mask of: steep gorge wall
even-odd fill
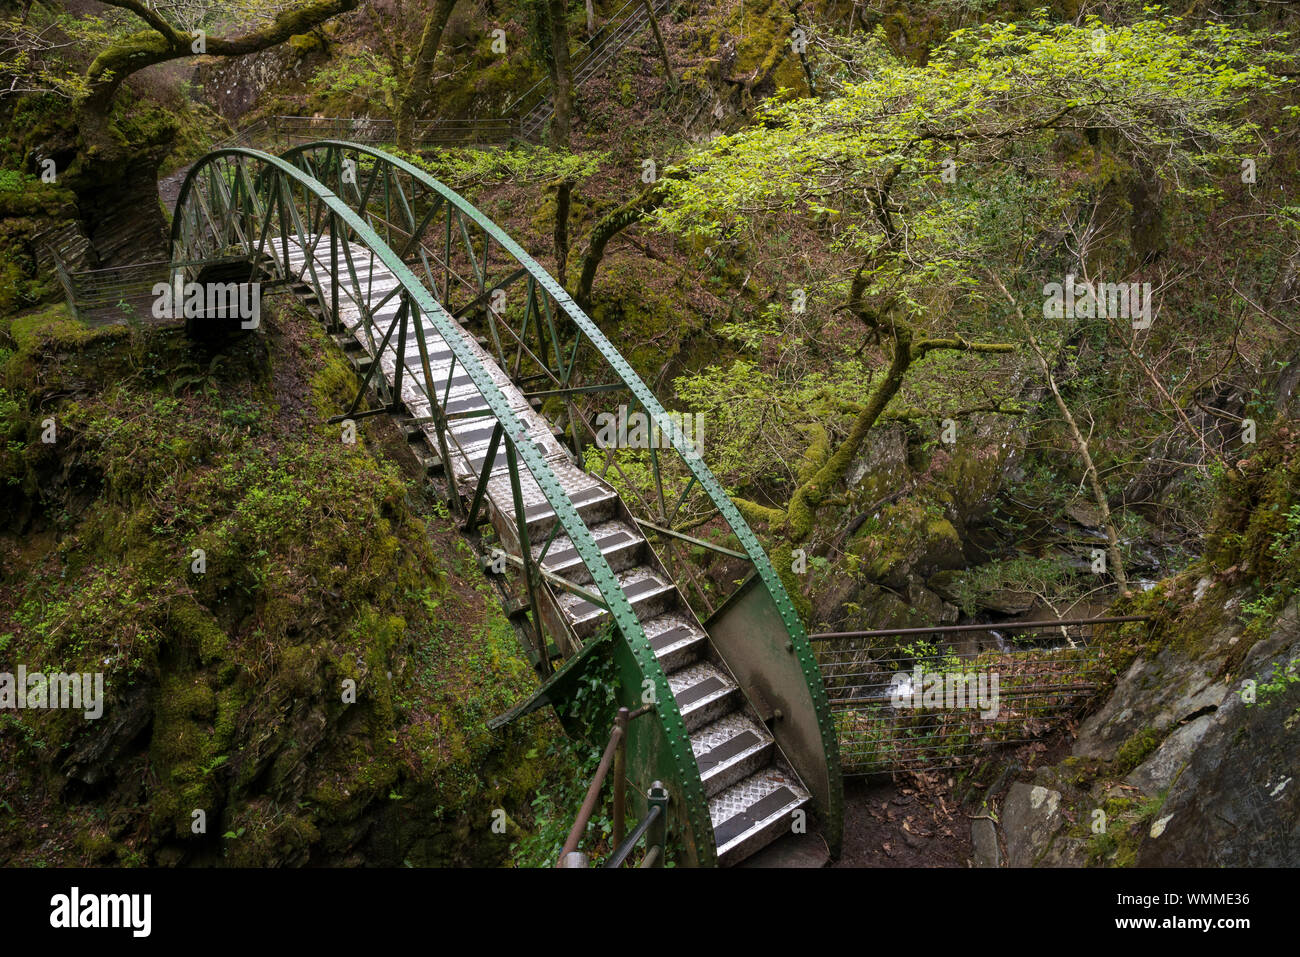
[[[1153,616],[1151,622],[1121,626],[1105,639],[1120,673],[1113,690],[1080,727],[1069,757],[1010,787],[1000,805],[1000,825],[1010,865],[1207,866],[1297,866],[1300,857],[1300,629],[1300,431],[1283,424],[1226,478],[1206,557],[1185,572],[1124,603],[1116,610]]]
[[[0,671],[102,673],[105,699],[100,719],[72,711],[0,711],[0,790],[7,802],[0,857],[6,864],[247,865],[360,864],[500,864],[533,816],[529,804],[554,766],[544,747],[560,731],[545,713],[492,733],[484,722],[532,692],[535,679],[471,550],[446,519],[396,428],[382,419],[368,419],[352,447],[322,420],[350,399],[356,378],[309,315],[264,305],[263,331],[216,355],[190,345],[179,331],[86,330],[57,309],[0,323],[0,397],[5,433],[0,455],[4,524],[0,532]],[[194,548],[204,551],[204,569],[194,571]],[[52,418],[56,441],[41,441]],[[493,829],[500,808],[510,827]]]

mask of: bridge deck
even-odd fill
[[[736,863],[790,829],[792,814],[812,799],[778,750],[773,737],[709,645],[705,630],[612,486],[581,468],[495,359],[461,328],[462,344],[476,355],[590,529],[636,614],[663,669],[688,731],[706,793],[720,864]],[[380,348],[383,336],[400,309],[399,302],[397,277],[366,247],[353,243],[347,249],[358,284],[354,287],[346,270],[339,270],[338,318],[366,353],[375,358],[390,389],[402,364],[400,399],[434,449],[439,447],[436,424],[431,420],[435,405],[449,417],[449,477],[467,494],[478,483],[497,421],[477,388],[453,359],[452,349],[425,316],[416,317],[424,334],[434,394],[429,395],[413,321],[402,356],[396,333]],[[531,554],[555,583],[561,581],[591,589],[590,576],[566,535],[558,534],[547,548],[545,539],[557,521],[541,489],[526,468],[518,470]],[[578,643],[596,632],[610,613],[575,592],[544,585],[542,617],[556,635],[572,634]],[[507,551],[521,554],[512,486],[503,444],[498,450],[485,494],[489,517]],[[288,259],[296,278],[315,279],[327,300],[334,295],[328,236],[313,239],[312,251],[291,243]],[[373,327],[366,327],[362,307],[375,310]]]
[[[429,397],[413,321],[402,357],[396,332],[377,356],[386,382],[393,385],[399,361],[404,366],[400,398],[410,415],[419,421],[431,418],[435,401],[450,419],[448,430],[452,440],[450,470],[459,484],[475,483],[480,476],[497,420],[463,368],[454,359],[451,348],[426,317],[420,316],[432,378],[437,396]],[[616,492],[598,478],[574,466],[567,450],[556,440],[547,421],[532,408],[527,398],[472,336],[464,332],[461,343],[478,358],[555,473],[570,498],[580,500],[596,493],[612,499]],[[374,353],[399,307],[397,295],[378,307],[373,317],[375,329],[366,331],[362,308],[377,304],[398,287],[398,281],[368,249],[353,242],[349,251],[362,288],[355,290],[345,280],[339,287],[339,319],[352,337],[368,352]],[[486,494],[492,505],[513,522],[515,518],[512,493],[503,445],[496,454]],[[325,296],[331,296],[332,279],[329,263],[329,238],[317,243],[313,255],[317,278]],[[535,509],[548,508],[543,492],[526,470],[520,473],[522,499],[531,519]],[[290,263],[300,276],[305,274],[306,251],[299,247],[290,251]],[[432,421],[418,422],[433,449],[438,447],[436,427]]]

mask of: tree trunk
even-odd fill
[[[572,90],[572,76],[568,45],[567,22],[567,4],[562,0],[545,0],[548,4],[548,19],[551,32],[551,71],[553,102],[554,106],[551,131],[552,144],[563,149],[568,149]]]
[[[774,509],[736,498],[736,503],[745,515],[765,522],[782,533],[785,547],[789,548],[806,540],[812,534],[816,510],[844,477],[870,431],[879,420],[890,402],[899,392],[911,365],[930,351],[966,351],[988,353],[1010,353],[1016,348],[1010,343],[972,343],[959,336],[916,340],[910,322],[897,318],[886,323],[894,340],[889,368],[872,390],[865,404],[858,406],[853,425],[848,435],[831,454],[828,448],[814,455],[814,448],[805,454],[805,466],[800,470],[799,483],[785,509]],[[854,279],[855,297],[861,295],[862,269]]]
[[[411,74],[398,100],[395,122],[395,138],[399,150],[408,151],[412,148],[414,123],[429,94],[435,62],[444,31],[458,0],[436,0],[434,7],[426,19]]]
[[[1107,537],[1108,545],[1107,550],[1111,573],[1123,594],[1128,594],[1129,587],[1118,538],[1107,498],[1104,492],[1086,439],[1083,435],[1059,390],[1050,366],[1037,341],[1018,303],[998,277],[990,273],[992,279],[1011,304],[1019,320],[1021,327],[1047,383],[1059,412],[1066,424],[1079,455],[1085,465],[1085,476],[1099,513],[1101,523]]]
[[[816,508],[827,493],[843,478],[866,437],[890,402],[899,391],[914,357],[911,329],[899,323],[894,329],[894,346],[888,371],[872,391],[864,408],[858,413],[850,433],[835,452],[816,471],[813,476],[796,490],[787,509],[787,541],[793,545],[804,541],[811,534]]]
[[[561,286],[567,285],[567,261],[569,245],[567,227],[571,204],[572,182],[564,179],[557,186],[554,238],[556,261],[556,278]]]
[[[678,89],[678,85],[658,23],[650,0],[642,0],[662,61],[666,78],[670,89],[675,93]]]
[[[589,309],[596,271],[603,258],[607,244],[617,233],[642,219],[663,200],[659,187],[656,183],[626,203],[607,214],[594,227],[583,258],[578,288],[574,298],[583,310]]]
[[[570,107],[572,85],[571,66],[568,44],[567,19],[567,4],[562,0],[547,0],[549,7],[548,19],[551,32],[551,69],[554,109],[552,125],[552,145],[566,151],[569,147]],[[572,181],[564,180],[557,185],[554,236],[554,250],[557,267],[557,278],[561,286],[565,285],[567,276],[568,236],[568,221],[571,205]]]

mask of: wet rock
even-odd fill
[[[1012,867],[1028,867],[1037,863],[1065,822],[1061,809],[1062,793],[1039,785],[1019,782],[1009,788],[1002,807],[1001,823],[1007,846],[1008,865]]]
[[[851,539],[850,550],[862,559],[867,577],[895,589],[906,589],[916,577],[928,577],[937,571],[963,568],[965,563],[961,538],[953,523],[911,503],[901,503],[881,510],[878,527],[870,534]]]
[[[1102,521],[1100,511],[1095,505],[1091,506],[1082,502],[1074,502],[1066,507],[1065,511],[1067,515],[1085,529],[1096,531],[1101,531]]]
[[[951,450],[947,462],[937,461],[938,469],[937,477],[943,486],[952,490],[951,512],[956,526],[964,529],[984,518],[1007,473],[1016,467],[1024,448],[1027,432],[1020,421],[1011,417],[991,415],[975,415],[961,423],[958,443]]]
[[[111,185],[101,184],[78,193],[79,203],[100,266],[112,266],[160,260],[167,257],[168,231],[157,198],[157,172],[160,150],[133,159],[126,165],[119,180]]]
[[[1147,794],[1154,794],[1168,787],[1184,767],[1212,725],[1214,718],[1210,715],[1203,715],[1182,726],[1165,738],[1156,751],[1125,778],[1126,783],[1137,787]]]
[[[846,477],[846,483],[849,488],[860,489],[868,500],[876,500],[898,489],[908,479],[907,448],[901,428],[884,428],[870,432],[859,455],[850,465]]]
[[[63,768],[70,786],[80,785],[94,787],[112,778],[139,735],[152,722],[155,688],[141,684],[122,702],[112,702],[110,707],[106,707],[103,719],[89,723],[92,731],[81,738]]]
[[[926,623],[943,624],[952,624],[958,620],[958,610],[956,606],[944,601],[939,595],[916,583],[911,583],[907,589],[907,601],[915,610],[916,616]]]
[[[1167,647],[1152,659],[1140,658],[1134,662],[1101,709],[1082,723],[1073,752],[1076,757],[1095,757],[1110,761],[1125,742],[1146,729],[1154,729],[1162,734],[1180,723],[1219,705],[1228,693],[1227,684],[1212,677],[1205,662],[1189,659],[1185,651]]]
[[[1000,867],[1002,862],[1001,851],[999,846],[996,827],[990,818],[975,818],[971,824],[971,831],[975,866],[983,868],[995,868]]]
[[[1166,799],[1137,855],[1142,866],[1295,866],[1300,863],[1300,769],[1295,756],[1300,753],[1300,683],[1282,678],[1300,657],[1300,628],[1294,602],[1276,625],[1270,638],[1248,658],[1239,674],[1256,682],[1256,702],[1250,705],[1237,692],[1226,696],[1212,718],[1198,719],[1205,729],[1193,746],[1178,742],[1185,767],[1173,779]]]
[[[826,622],[839,630],[871,630],[910,626],[913,622],[909,605],[893,592],[873,584],[865,584],[845,575],[829,576],[825,585],[815,594],[814,613],[818,620]]]

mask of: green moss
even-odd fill
[[[304,863],[308,853],[344,860],[383,808],[401,805],[393,841],[420,859],[499,863],[507,843],[480,847],[475,822],[485,807],[509,807],[512,818],[527,822],[529,794],[548,773],[538,742],[556,728],[539,716],[503,732],[488,732],[484,722],[533,691],[535,681],[493,594],[449,522],[369,439],[385,435],[382,419],[361,432],[357,446],[343,446],[335,428],[313,424],[283,392],[310,396],[309,406],[352,395],[356,378],[330,346],[287,349],[272,321],[267,333],[223,354],[223,362],[198,379],[177,369],[210,365],[161,335],[109,339],[95,346],[97,365],[133,364],[138,371],[125,383],[82,378],[76,402],[42,390],[62,387],[63,352],[48,350],[50,340],[82,344],[83,331],[57,309],[47,317],[22,317],[16,335],[30,363],[21,367],[33,392],[0,403],[24,414],[30,402],[60,421],[58,455],[22,461],[35,472],[40,495],[16,493],[17,508],[61,529],[7,550],[0,595],[15,596],[3,612],[17,624],[5,653],[69,670],[105,669],[111,709],[141,707],[153,717],[136,753],[114,761],[109,773],[148,781],[142,800],[134,784],[117,812],[147,839],[117,855],[127,864],[148,864],[163,850],[205,860],[221,833],[245,833],[220,841],[224,862],[254,865]],[[58,781],[55,759],[75,728],[49,725],[37,736],[0,735],[0,756]],[[349,676],[359,684],[356,704],[343,704],[340,683]],[[194,835],[190,827],[196,808],[208,815],[209,835]],[[191,551],[200,546],[207,554],[204,574],[191,570]],[[302,326],[293,342],[319,342],[315,326]],[[274,368],[279,396],[266,387]]]
[[[322,49],[324,45],[320,37],[312,33],[291,36],[288,41],[288,46],[301,56]]]
[[[1154,728],[1144,728],[1131,736],[1118,748],[1111,763],[1111,773],[1116,777],[1122,777],[1138,766],[1157,749],[1167,735],[1167,731],[1160,731]]]
[[[170,607],[170,622],[173,634],[179,639],[193,641],[198,648],[201,661],[205,664],[219,663],[227,652],[229,637],[220,627],[214,616],[205,608],[192,601],[178,601]]]
[[[94,863],[102,861],[112,856],[115,847],[115,843],[110,835],[100,830],[87,830],[78,836],[77,841],[78,846],[88,863]]]
[[[1070,785],[1081,790],[1086,789],[1102,770],[1101,763],[1098,759],[1083,757],[1069,756],[1061,762],[1060,767]]]
[[[737,18],[731,25],[737,36],[734,75],[761,80],[771,74],[773,89],[784,88],[806,93],[807,88],[806,79],[797,56],[793,54],[790,40],[796,20],[783,5],[775,0],[751,0],[736,8]]]
[[[608,331],[620,350],[638,372],[649,380],[657,379],[666,362],[688,365],[712,352],[716,358],[716,343],[700,335],[704,330],[704,317],[691,306],[681,283],[648,282],[640,263],[620,257],[609,257],[603,265],[592,315],[600,327]]]
[[[64,211],[75,208],[75,194],[63,186],[44,182],[34,177],[27,177],[21,181],[15,189],[0,189],[0,219],[25,217],[40,218],[54,218]]]
[[[812,620],[812,605],[804,590],[805,583],[799,580],[793,572],[793,556],[791,547],[787,544],[782,544],[771,553],[770,558],[772,565],[802,620],[806,623]]]
[[[1004,465],[1004,455],[997,450],[984,449],[977,443],[958,443],[951,447],[949,460],[940,472],[942,484],[951,489],[956,507],[963,513],[973,510],[980,504],[980,499],[995,490]]]
[[[123,340],[130,331],[120,326],[90,327],[73,317],[64,302],[39,311],[15,317],[9,327],[8,333],[16,345],[19,355],[29,356],[39,349],[81,350],[91,344]]]
[[[907,500],[888,505],[862,525],[849,541],[847,551],[854,560],[849,569],[873,581],[887,581],[904,573],[915,566],[939,563],[948,565],[961,554],[962,545],[960,536],[951,522],[942,513],[936,504],[918,500]]]
[[[312,396],[317,412],[324,416],[336,415],[348,407],[356,394],[359,384],[356,374],[341,354],[334,350],[330,350],[324,353],[322,367],[313,378],[311,385]]]
[[[1281,427],[1264,439],[1240,469],[1226,473],[1221,482],[1204,557],[1181,574],[1165,580],[1149,591],[1133,593],[1117,602],[1111,610],[1118,615],[1144,615],[1148,620],[1103,628],[1098,638],[1107,646],[1114,674],[1122,673],[1140,655],[1152,656],[1167,648],[1189,658],[1215,658],[1218,675],[1231,674],[1258,640],[1268,634],[1278,613],[1295,594],[1300,583],[1300,456],[1295,454],[1295,441],[1289,428]],[[1246,628],[1234,618],[1232,608],[1239,608]],[[1231,643],[1221,640],[1230,633],[1239,637]]]
[[[1075,825],[1074,832],[1087,832],[1087,863],[1092,866],[1131,867],[1136,864],[1138,852],[1149,829],[1149,822],[1157,816],[1165,801],[1165,793],[1141,799],[1116,794],[1113,789],[1106,792],[1101,808],[1105,815],[1105,828],[1097,834],[1092,831],[1093,812],[1089,810],[1079,816],[1080,823]]]

